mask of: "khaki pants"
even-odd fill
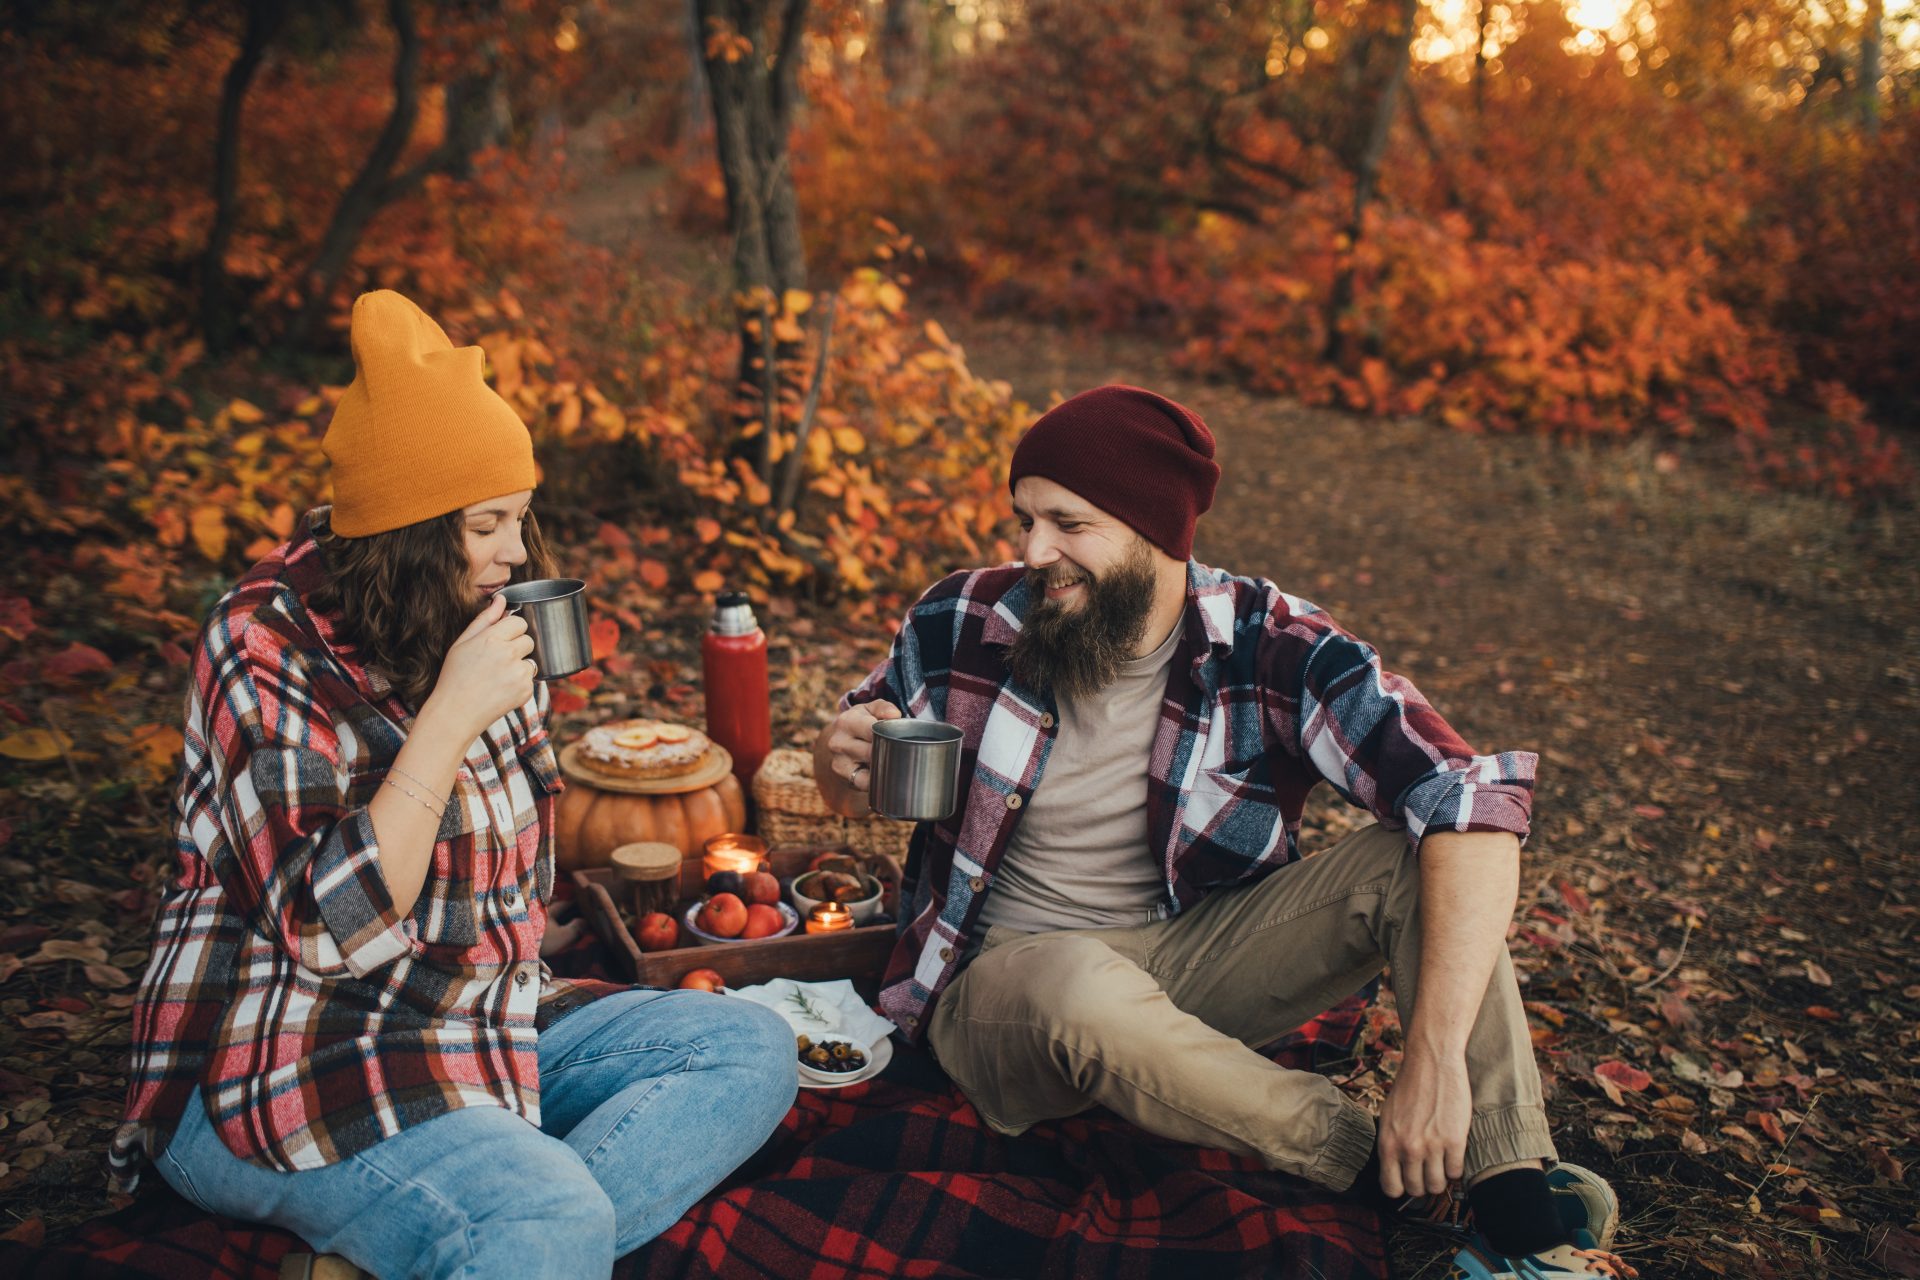
[[[1390,965],[1399,1014],[1409,1020],[1417,998],[1421,930],[1418,867],[1403,835],[1375,825],[1243,889],[1217,892],[1175,918],[1134,927],[1025,934],[999,926],[988,931],[979,954],[938,1000],[928,1033],[936,1055],[991,1128],[1009,1134],[1101,1104],[1155,1135],[1260,1158],[1266,1165],[1336,1189],[1349,1187],[1373,1150],[1375,1119],[1320,1074],[1280,1068],[1255,1051],[1327,1009]],[[1524,1012],[1510,960],[1503,948],[1469,1037],[1466,1057],[1473,1107],[1465,1158],[1467,1179],[1494,1165],[1555,1157]]]

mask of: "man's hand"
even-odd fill
[[[1473,1107],[1464,1058],[1447,1058],[1410,1047],[1382,1109],[1377,1135],[1381,1189],[1387,1197],[1438,1195],[1464,1176],[1464,1152]]]
[[[902,712],[888,701],[876,700],[849,708],[824,727],[814,744],[814,768],[815,780],[830,808],[844,816],[863,817],[869,810],[868,788],[871,780],[872,726],[877,720],[901,719]]]

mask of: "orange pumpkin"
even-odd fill
[[[708,788],[674,795],[639,795],[599,790],[571,778],[558,801],[555,833],[557,866],[563,871],[608,866],[612,850],[625,843],[655,841],[676,845],[686,856],[697,854],[712,835],[745,830],[746,812],[744,793],[737,779],[730,773]]]

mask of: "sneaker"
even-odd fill
[[[1607,1182],[1594,1172],[1577,1165],[1561,1163],[1547,1171],[1547,1180],[1563,1223],[1577,1240],[1583,1231],[1593,1245],[1603,1251],[1611,1248],[1619,1222],[1619,1204],[1615,1194]]]
[[[1554,1280],[1558,1277],[1605,1277],[1614,1280],[1630,1280],[1639,1273],[1615,1254],[1593,1246],[1591,1238],[1581,1231],[1582,1240],[1516,1258],[1503,1257],[1492,1252],[1477,1234],[1453,1257],[1449,1280]]]
[[[1545,1174],[1563,1225],[1577,1239],[1603,1250],[1610,1249],[1619,1223],[1618,1198],[1604,1179],[1592,1171],[1574,1164],[1558,1163]],[[1464,1191],[1458,1190],[1422,1197],[1405,1197],[1391,1206],[1402,1221],[1462,1237],[1472,1230],[1472,1214]]]

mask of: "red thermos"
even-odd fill
[[[710,626],[702,641],[703,672],[706,700],[707,734],[732,755],[734,775],[749,789],[752,777],[771,749],[771,707],[766,634],[759,628],[746,593],[728,590],[719,594]]]

